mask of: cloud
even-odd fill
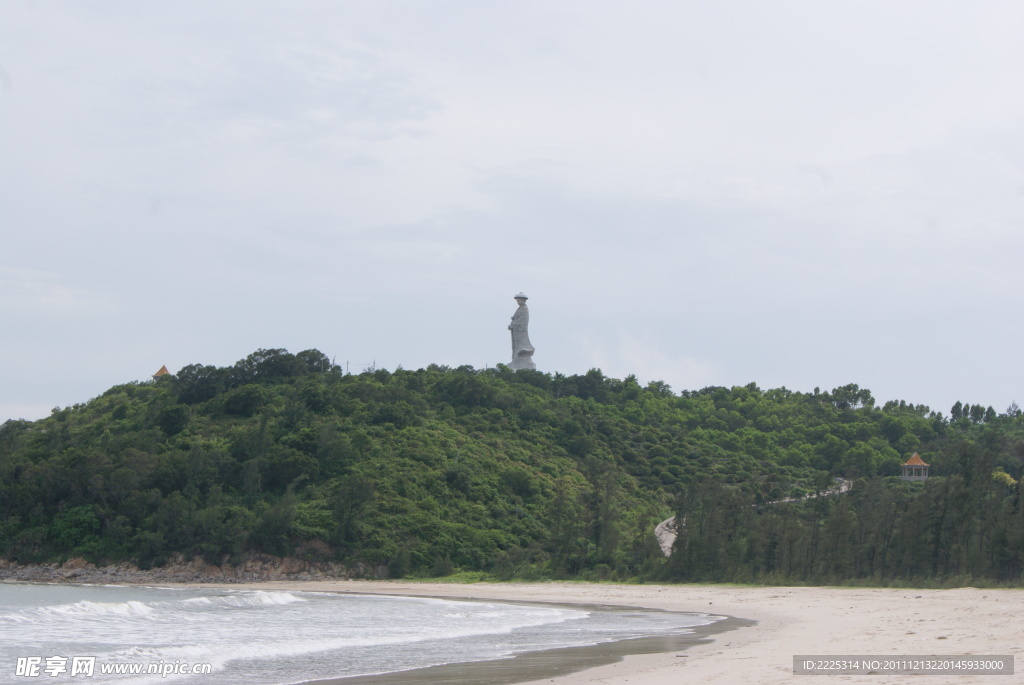
[[[49,416],[53,407],[42,404],[4,403],[0,405],[0,426],[9,419],[18,419],[35,420]]]
[[[114,302],[97,294],[75,288],[60,282],[60,278],[57,274],[29,269],[6,267],[0,267],[0,311],[31,313],[35,314],[42,313],[83,316],[115,310]]]
[[[675,391],[705,387],[712,384],[718,376],[710,363],[673,351],[665,351],[662,341],[625,332],[618,331],[611,343],[606,339],[583,339],[582,346],[592,368],[599,368],[607,375],[619,378],[632,374],[642,383],[661,381],[668,383]],[[679,349],[685,349],[686,343],[680,340]]]
[[[0,93],[7,94],[13,93],[14,87],[13,80],[9,72],[0,63]]]
[[[505,360],[512,294],[529,292],[539,367],[574,374],[595,363],[611,374],[666,380],[677,389],[750,382],[806,388],[851,383],[943,407],[959,399],[1007,405],[1024,376],[1008,374],[998,360],[1013,358],[1024,282],[1019,262],[1024,224],[1024,96],[1017,84],[1024,10],[1010,2],[931,9],[870,0],[851,8],[806,0],[780,6],[643,2],[627,8],[612,2],[432,3],[206,3],[9,3],[0,30],[0,63],[17,77],[17,94],[5,89],[0,112],[0,222],[4,224],[0,308],[13,317],[8,347],[68,362],[46,372],[47,392],[64,402],[101,393],[105,383],[146,376],[162,363],[230,363],[259,347],[317,348],[368,364],[489,363]],[[27,402],[35,380],[0,362],[9,402]],[[63,329],[75,315],[75,336]]]

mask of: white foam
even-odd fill
[[[0,615],[0,621],[4,621],[12,623],[31,623],[34,619],[26,615],[22,614],[7,614],[5,615]]]
[[[189,606],[209,606],[214,604],[213,599],[209,597],[198,597],[194,598],[184,599],[182,603]]]
[[[194,606],[257,607],[272,606],[279,606],[308,601],[287,592],[275,592],[253,591],[212,597],[200,597],[183,600],[183,604]]]
[[[129,617],[148,616],[154,613],[154,609],[141,601],[132,601],[113,603],[96,602],[84,600],[76,603],[57,605],[38,609],[39,613],[44,614],[70,616],[116,616]]]

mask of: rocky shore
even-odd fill
[[[239,583],[288,580],[332,580],[356,578],[387,578],[386,567],[374,568],[358,565],[349,568],[342,564],[331,562],[314,562],[288,557],[283,558],[266,555],[253,555],[236,566],[226,562],[220,565],[210,564],[198,557],[189,560],[179,555],[164,566],[144,570],[129,562],[98,567],[82,558],[73,558],[61,564],[22,565],[12,561],[0,559],[0,580],[32,582],[107,583],[146,583],[163,582],[186,583]]]

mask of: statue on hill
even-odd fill
[[[531,345],[528,335],[529,311],[526,305],[527,296],[521,292],[514,297],[518,304],[518,308],[514,314],[511,323],[507,328],[511,331],[513,359],[509,365],[512,370],[529,369],[535,369],[536,366],[532,359],[535,348]]]

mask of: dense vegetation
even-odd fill
[[[200,555],[213,563],[237,561],[252,551],[342,562],[370,573],[441,575],[457,570],[483,571],[498,577],[653,577],[688,580],[923,582],[1020,581],[1024,572],[1024,511],[1021,481],[1024,422],[1016,406],[999,415],[993,409],[957,403],[949,419],[925,407],[892,401],[878,408],[869,392],[852,385],[813,394],[745,386],[673,393],[664,383],[609,379],[596,369],[579,376],[468,367],[343,373],[319,351],[260,350],[228,368],[192,365],[150,383],[119,385],[86,403],[65,408],[38,422],[8,421],[0,431],[0,555],[26,564],[82,556],[97,562],[132,559],[144,567],[163,564],[172,554]],[[657,522],[677,513],[685,523],[672,558],[665,562],[652,532]],[[914,450],[933,465],[928,483],[905,483],[894,477]],[[855,481],[848,494],[779,503],[833,486],[835,476]]]

